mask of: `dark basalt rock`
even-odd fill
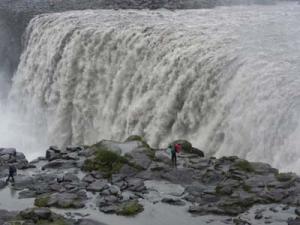
[[[20,152],[17,152],[15,148],[0,148],[0,167],[2,167],[2,169],[7,169],[9,164],[11,164],[15,165],[17,169],[27,169],[29,166],[28,162],[26,159],[24,154]],[[5,173],[4,177],[6,175]]]
[[[87,186],[87,188],[85,188],[89,191],[94,192],[100,192],[108,188],[109,187],[107,181],[105,180],[96,180],[96,181]]]
[[[64,193],[45,194],[37,197],[35,201],[35,205],[41,207],[48,207],[67,208],[82,208],[85,206],[85,202],[87,199],[86,192],[68,193],[64,192]]]
[[[126,156],[129,160],[129,162],[130,162],[142,169],[146,170],[150,165],[152,162],[152,160],[150,154],[153,154],[152,158],[153,158],[155,153],[150,149],[142,147],[143,148],[138,148],[126,154]]]
[[[78,225],[106,225],[106,224],[92,220],[88,219],[80,219],[77,224]]]
[[[78,167],[78,165],[76,161],[74,160],[66,160],[59,159],[52,161],[42,167],[42,170],[49,169],[65,169],[74,168]]]
[[[177,199],[173,198],[163,198],[161,201],[164,203],[171,204],[169,205],[184,206],[186,204],[183,200],[176,198]]]
[[[20,212],[20,216],[24,219],[27,219],[35,221],[42,220],[50,220],[51,216],[52,216],[52,212],[47,208],[29,208],[31,209],[27,209]]]
[[[13,220],[16,217],[17,213],[18,212],[10,212],[6,210],[0,209],[0,224],[5,224],[6,220],[7,221]]]
[[[288,220],[288,225],[300,225],[300,217],[295,217],[297,218]]]

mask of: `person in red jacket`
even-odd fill
[[[172,161],[172,165],[173,167],[177,167],[177,152],[178,154],[181,150],[181,145],[179,144],[176,144],[172,145],[171,155]]]

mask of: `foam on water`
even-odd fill
[[[132,134],[144,135],[152,146],[163,146],[173,139],[185,138],[208,153],[218,155],[237,155],[251,160],[268,162],[279,168],[300,171],[298,160],[300,156],[299,146],[300,82],[300,20],[300,6],[293,3],[273,6],[225,7],[207,10],[169,11],[164,10],[152,11],[112,11],[108,10],[80,11],[41,15],[33,19],[27,29],[25,36],[25,48],[10,92],[10,102],[30,121],[37,122],[39,129],[45,125],[45,130],[38,132],[30,126],[30,132],[42,133],[47,140],[40,141],[38,137],[36,142],[62,145],[83,143],[89,144],[105,138],[121,140]]]

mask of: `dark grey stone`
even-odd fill
[[[106,225],[106,224],[96,221],[88,219],[79,219],[77,225]]]
[[[86,190],[87,189],[89,191],[96,192],[100,192],[108,188],[109,187],[107,182],[104,180],[96,180],[96,181],[87,186]]]
[[[164,203],[171,204],[169,205],[184,206],[186,204],[183,200],[175,198],[163,198],[161,201]]]

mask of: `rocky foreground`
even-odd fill
[[[175,207],[187,214],[196,215],[200,222],[203,215],[222,216],[222,223],[211,220],[205,222],[213,224],[263,224],[267,223],[296,225],[300,223],[300,207],[300,178],[294,173],[280,173],[268,164],[249,162],[234,156],[217,159],[213,157],[204,157],[203,152],[193,147],[186,141],[175,141],[182,144],[183,150],[178,156],[178,168],[172,168],[169,156],[164,149],[153,149],[141,138],[133,135],[124,142],[103,141],[91,146],[70,146],[63,150],[53,146],[48,149],[45,157],[41,157],[29,163],[23,154],[12,148],[0,148],[0,190],[12,189],[17,191],[19,199],[32,199],[34,206],[29,204],[28,208],[16,211],[12,208],[4,208],[0,210],[0,224],[51,224],[55,225],[72,224],[104,224],[100,217],[94,221],[89,217],[89,213],[84,214],[89,208],[105,214],[115,215],[115,217],[134,216],[143,212],[145,204],[163,204]],[[9,163],[14,163],[19,170],[14,185],[8,185],[4,182]],[[246,217],[254,206],[253,218]],[[161,193],[156,196],[152,193]],[[0,202],[4,201],[0,196]],[[168,186],[167,190],[164,185]]]

